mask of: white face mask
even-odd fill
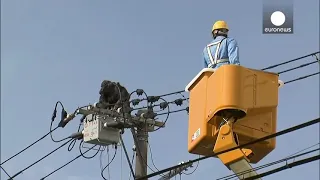
[[[219,33],[221,35],[226,35],[227,37],[228,33],[228,30],[224,29],[220,29],[222,30],[215,30],[214,33]],[[214,34],[211,35],[214,37]]]
[[[221,34],[223,34],[227,35],[228,34],[228,30],[226,29],[221,29],[217,31]]]

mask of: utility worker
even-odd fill
[[[240,65],[239,58],[238,46],[236,40],[233,38],[228,37],[228,33],[229,29],[227,23],[224,21],[217,21],[213,25],[211,33],[212,33],[213,41],[205,47],[203,52],[204,60],[204,64],[205,68],[211,68],[216,69],[221,66],[227,64],[231,64]]]

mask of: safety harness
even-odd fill
[[[210,68],[214,66],[219,63],[225,62],[229,62],[229,59],[218,59],[218,55],[222,41],[227,38],[223,38],[222,40],[212,43],[208,44],[206,48],[207,50],[208,55],[210,60],[210,62],[208,66],[208,68]],[[214,58],[213,59],[212,54],[210,48],[211,47],[215,45],[217,45],[217,48],[216,49]]]

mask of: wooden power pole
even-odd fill
[[[140,178],[146,176],[147,174],[147,170],[148,164],[147,166],[148,160],[148,132],[152,132],[153,131],[155,127],[164,127],[164,123],[154,120],[154,114],[151,108],[149,108],[145,110],[139,110],[137,114],[135,115],[139,116],[144,119],[148,119],[145,121],[136,126],[136,131],[134,128],[130,128],[133,135],[134,141],[136,148],[136,159],[135,174],[136,178]]]
[[[135,142],[136,150],[136,159],[135,174],[137,178],[140,177],[146,176],[147,174],[148,153],[148,132],[144,131],[145,127],[144,129],[142,125],[141,127],[138,127],[136,132],[133,132],[133,137]]]

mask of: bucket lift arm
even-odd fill
[[[236,174],[239,179],[244,179],[253,176],[257,175],[257,174],[249,163],[249,159],[253,154],[253,152],[249,149],[244,148],[240,149],[239,148],[234,150],[218,155],[218,157],[223,163],[225,165]],[[233,148],[238,146],[238,142],[237,135],[233,132],[232,128],[234,121],[235,120],[230,120],[226,122],[228,123],[222,125],[219,130],[216,142],[214,148],[214,153],[217,153],[228,149]],[[257,179],[260,180],[262,179]]]

